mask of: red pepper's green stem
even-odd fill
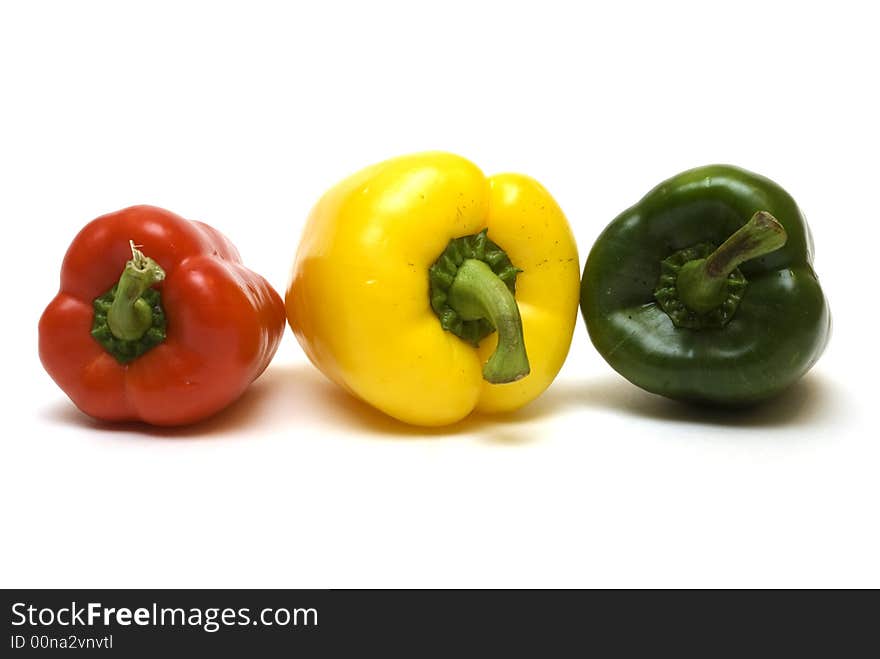
[[[515,298],[503,280],[499,278],[485,262],[470,257],[461,263],[448,292],[448,304],[465,320],[488,319],[498,332],[498,342],[496,350],[483,367],[483,378],[492,384],[499,384],[513,382],[526,376],[530,370],[525,348],[521,318]]]
[[[752,218],[706,258],[689,261],[682,266],[677,278],[676,287],[680,301],[690,309],[698,313],[708,313],[723,303],[727,294],[727,278],[743,262],[765,255],[782,247],[787,242],[787,235],[783,226],[767,211],[757,211]]]
[[[142,298],[145,291],[165,278],[165,273],[156,262],[139,251],[131,240],[132,259],[127,262],[117,286],[115,297],[107,313],[107,324],[113,336],[126,341],[138,341],[153,325],[153,312],[151,304]]]

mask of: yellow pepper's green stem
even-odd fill
[[[701,314],[708,313],[723,303],[727,295],[727,278],[742,263],[779,249],[787,242],[787,235],[782,225],[767,211],[757,211],[752,218],[706,258],[689,261],[682,266],[677,278],[676,285],[678,296],[682,303],[690,309]]]
[[[113,336],[126,341],[138,341],[153,325],[153,310],[151,305],[142,297],[145,291],[165,278],[165,273],[156,262],[139,251],[131,240],[132,259],[127,262],[118,283],[112,304],[107,312],[107,324]]]
[[[472,258],[463,260],[448,291],[448,304],[465,320],[488,319],[498,332],[498,342],[496,350],[483,367],[483,378],[492,384],[499,384],[513,382],[526,376],[530,369],[525,347],[520,313],[514,296],[505,284],[484,261]]]

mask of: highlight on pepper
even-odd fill
[[[689,170],[662,183],[610,223],[593,246],[584,268],[580,306],[593,344],[609,364],[624,377],[645,390],[671,398],[724,405],[747,405],[773,397],[801,378],[819,359],[829,339],[831,323],[828,305],[813,267],[812,245],[807,223],[791,196],[777,184],[761,176],[732,166],[716,165]]]
[[[192,423],[216,413],[238,398],[269,364],[283,335],[285,317],[282,299],[265,279],[243,266],[236,248],[217,230],[200,222],[188,221],[168,211],[150,206],[135,206],[97,218],[82,229],[70,245],[61,267],[61,289],[45,310],[39,322],[39,354],[46,371],[83,412],[98,419],[112,421],[138,421],[165,426]]]
[[[435,152],[404,156],[373,165],[345,179],[322,197],[310,214],[298,250],[286,296],[288,321],[308,357],[327,377],[357,397],[393,417],[414,425],[437,426],[457,422],[473,412],[505,412],[515,410],[537,397],[551,384],[567,355],[577,315],[579,268],[576,244],[564,214],[549,193],[532,178],[514,173],[487,177],[470,161],[452,154]]]

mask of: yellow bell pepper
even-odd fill
[[[363,169],[327,192],[310,213],[298,251],[286,299],[289,323],[309,358],[329,378],[369,404],[402,421],[416,425],[435,426],[453,423],[472,413],[513,411],[537,397],[551,384],[567,356],[578,309],[579,268],[576,244],[565,216],[549,193],[533,179],[513,173],[486,177],[472,162],[448,153],[424,153],[397,158]]]

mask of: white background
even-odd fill
[[[878,43],[872,3],[674,2],[653,3],[461,2],[372,2],[355,3],[5,2],[0,10],[0,217],[3,223],[3,436],[0,442],[0,585],[8,587],[675,586],[880,586],[876,416],[877,348]],[[659,181],[691,166],[726,161],[763,173],[791,191],[810,219],[817,247],[815,265],[831,303],[836,332],[822,361],[800,384],[766,408],[735,414],[701,412],[643,393],[616,375],[595,352],[579,319],[569,359],[551,390],[522,412],[502,419],[474,419],[438,433],[407,429],[344,397],[308,364],[289,330],[273,365],[240,402],[207,423],[177,431],[99,427],[80,414],[43,371],[37,357],[36,320],[56,291],[60,261],[73,235],[92,217],[136,203],[152,203],[213,224],[236,242],[246,262],[283,291],[304,218],[322,191],[353,171],[386,157],[429,148],[460,152],[489,172],[523,171],[545,183],[572,222],[583,260],[602,227]]]

